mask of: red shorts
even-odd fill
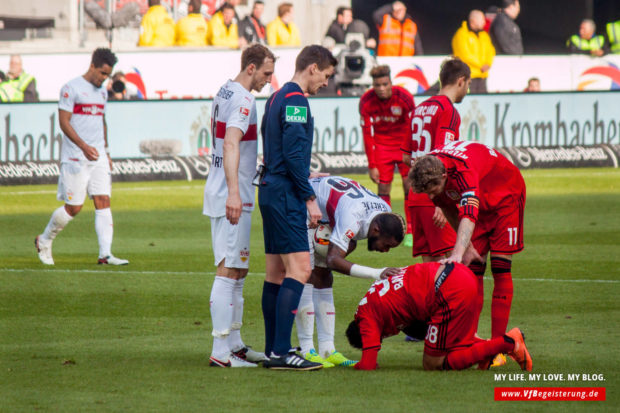
[[[377,146],[374,153],[376,165],[379,171],[379,179],[380,183],[387,184],[391,183],[393,181],[394,173],[394,166],[397,164],[401,177],[406,178],[411,167],[403,162],[403,152],[397,147]]]
[[[477,327],[475,323],[477,312],[476,308],[477,284],[474,274],[466,267],[457,265],[447,277],[436,294],[435,307],[429,325],[425,340],[424,353],[434,357],[444,356],[451,351],[473,345],[476,341],[475,334]]]
[[[414,257],[422,255],[427,256],[440,256],[453,249],[456,238],[456,233],[449,223],[446,223],[443,228],[437,227],[432,220],[435,210],[435,206],[417,206],[413,205],[411,200],[407,211],[412,227],[412,232],[414,240],[412,251]]]
[[[493,254],[503,254],[510,255],[522,251],[524,247],[523,238],[524,215],[525,199],[525,193],[516,195],[497,210],[481,213],[477,220],[472,238],[472,243],[480,255],[484,257],[489,251]]]

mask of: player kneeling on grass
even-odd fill
[[[487,340],[476,337],[476,307],[477,287],[475,275],[465,266],[457,263],[441,264],[437,262],[416,264],[402,269],[399,274],[375,283],[361,300],[355,315],[346,332],[350,345],[363,350],[361,360],[354,368],[361,370],[373,370],[377,368],[377,358],[383,338],[395,335],[408,326],[422,320],[429,320],[424,345],[423,366],[425,370],[462,370],[479,363],[479,369],[487,369],[496,353],[507,353],[518,363],[523,370],[532,371],[532,361],[524,341],[524,336],[520,329],[514,328],[504,335]]]
[[[357,240],[368,239],[368,250],[386,252],[400,244],[404,238],[406,225],[403,218],[391,212],[390,206],[382,199],[355,181],[339,176],[327,176],[310,179],[310,183],[316,195],[316,200],[322,214],[321,221],[329,222],[333,229],[329,238],[326,256],[315,253],[313,239],[316,233],[314,229],[308,230],[312,271],[309,281],[305,284],[296,315],[296,323],[299,341],[302,353],[307,360],[322,363],[323,367],[344,366],[353,366],[356,362],[346,358],[342,353],[336,351],[334,343],[335,311],[333,292],[333,270],[356,277],[378,280],[400,270],[395,268],[387,268],[375,269],[351,263],[344,258],[355,249]],[[317,326],[319,353],[315,349],[313,339],[315,317]]]

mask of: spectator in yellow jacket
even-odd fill
[[[301,44],[299,31],[293,20],[293,5],[290,3],[283,3],[278,6],[278,17],[269,23],[266,29],[267,41],[270,46],[300,46]]]
[[[235,19],[235,11],[233,6],[228,3],[225,3],[218,12],[214,14],[208,24],[208,35],[207,39],[209,45],[226,47],[235,49],[239,47],[238,28]]]
[[[467,22],[463,21],[462,25],[457,31],[452,39],[452,47],[454,56],[458,57],[470,67],[471,73],[471,78],[470,93],[487,93],[487,87],[486,82],[495,54],[495,49],[488,34],[484,29],[486,22],[484,13],[479,10],[472,10],[469,15]]]
[[[176,27],[176,45],[181,46],[207,46],[207,23],[202,15],[200,11],[201,5],[201,0],[190,0],[188,7],[188,15],[177,22]]]
[[[175,41],[175,23],[168,13],[165,7],[160,4],[160,0],[148,0],[149,8],[143,17],[140,28],[139,46],[154,46],[158,47],[173,46]]]

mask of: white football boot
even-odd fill
[[[41,238],[41,234],[35,238],[34,242],[38,253],[38,256],[41,262],[46,265],[54,265],[54,261],[52,255],[52,241],[45,241]]]

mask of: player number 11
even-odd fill
[[[517,227],[509,227],[508,229],[507,227],[509,240],[509,245],[516,245],[517,241]]]

